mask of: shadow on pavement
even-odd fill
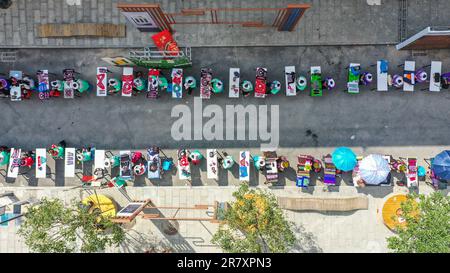
[[[307,212],[314,212],[322,215],[329,216],[350,216],[354,214],[354,213],[358,211],[359,210],[353,210],[351,211],[304,211]]]
[[[359,187],[356,187],[358,193],[361,193],[366,195],[370,195],[376,198],[383,198],[392,193],[393,193],[394,186],[367,186],[363,188]]]
[[[61,187],[65,186],[64,167],[65,169],[64,160],[62,159],[56,159],[55,162],[55,186],[59,186]]]
[[[177,171],[175,167],[174,167],[169,171],[167,171],[161,174],[161,179],[149,179],[152,185],[157,186],[173,186],[173,178],[176,174]]]
[[[151,234],[135,231],[137,230],[129,230],[126,234],[124,242],[120,246],[124,253],[128,253],[151,252],[166,252],[172,248],[164,242],[159,240],[156,236],[151,236]]]
[[[191,185],[194,186],[201,186],[203,185],[201,177],[201,172],[199,166],[200,165],[192,165],[192,163],[190,168],[191,170]]]
[[[147,220],[154,224],[159,230],[162,235],[166,238],[169,243],[171,248],[176,252],[189,253],[194,253],[194,250],[186,240],[184,237],[179,234],[179,225],[178,221],[170,220]],[[164,217],[164,214],[158,209],[153,208],[151,209],[145,209],[146,213],[157,213]]]
[[[234,164],[229,171],[230,171],[234,178],[238,180],[239,178],[239,166],[238,164]]]
[[[317,239],[312,232],[307,232],[305,229],[302,225],[295,225],[294,228],[294,234],[296,234],[297,240],[293,247],[292,247],[291,251],[295,253],[322,253],[323,251],[321,247],[316,243]]]
[[[250,178],[249,185],[252,186],[258,186],[260,183],[260,179],[259,179],[261,171],[257,171],[257,170],[253,168],[252,170],[250,167]]]
[[[313,195],[314,191],[315,191],[315,187],[302,187],[301,189],[302,193],[307,193]]]
[[[340,176],[339,182],[340,182],[339,186],[340,184],[341,186],[343,181],[344,185],[351,186],[353,186],[353,181],[352,172],[343,172]]]
[[[28,186],[34,187],[38,186],[38,180],[34,175],[26,174],[22,176],[24,177],[24,178],[27,182]]]
[[[139,187],[146,186],[146,181],[145,174],[143,175],[135,176],[133,182],[133,186],[135,187]]]
[[[229,181],[228,178],[229,172],[228,170],[220,169],[219,170],[218,176],[219,180],[215,182],[219,185],[217,186],[227,186],[229,185]]]

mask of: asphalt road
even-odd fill
[[[225,105],[247,104],[266,105],[279,105],[280,113],[279,128],[280,146],[285,147],[380,146],[450,145],[450,126],[448,119],[450,115],[450,92],[433,93],[419,90],[428,86],[424,84],[417,87],[414,93],[395,91],[381,93],[370,90],[375,84],[357,95],[351,95],[344,92],[346,81],[346,66],[351,62],[360,62],[365,70],[375,73],[375,67],[369,67],[381,58],[391,60],[391,72],[399,72],[403,69],[396,66],[408,59],[416,60],[416,66],[428,65],[433,60],[442,60],[444,72],[450,69],[450,55],[448,51],[428,51],[422,56],[410,56],[410,52],[399,52],[389,46],[359,46],[355,47],[315,47],[193,48],[193,67],[185,70],[185,75],[194,75],[198,80],[201,67],[211,67],[215,77],[222,79],[227,89],[229,67],[241,67],[241,79],[255,80],[255,66],[267,66],[269,80],[279,79],[284,85],[284,65],[296,65],[296,71],[305,75],[311,65],[322,65],[322,74],[335,77],[337,88],[321,97],[311,98],[305,92],[292,99],[280,94],[266,99],[247,98],[229,99],[226,93],[213,97],[203,105],[216,104],[225,109]],[[188,147],[215,147],[219,148],[234,147],[259,147],[262,141],[240,141],[226,140],[209,142],[205,140],[191,141],[173,141],[170,131],[175,118],[171,118],[172,107],[183,103],[192,109],[193,95],[178,101],[165,94],[158,100],[149,100],[142,96],[129,98],[117,97],[100,98],[90,95],[72,100],[58,99],[40,102],[35,95],[30,101],[14,102],[5,99],[0,101],[1,116],[0,129],[0,145],[19,146],[25,149],[48,146],[63,139],[71,146],[93,145],[100,148],[117,149],[139,149],[154,144],[167,148]],[[99,49],[93,50],[67,49],[28,50],[18,50],[18,61],[14,63],[0,63],[0,72],[7,73],[11,69],[18,69],[34,74],[37,69],[48,69],[59,76],[64,68],[72,67],[81,73],[81,77],[95,84],[95,67],[107,65],[99,58],[124,54],[124,50]],[[117,77],[122,69],[110,67]]]

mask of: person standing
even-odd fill
[[[57,144],[52,144],[51,147],[48,152],[51,154],[54,159],[62,159],[64,156],[65,149],[66,147],[66,143],[64,139]]]

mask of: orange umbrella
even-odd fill
[[[407,223],[403,216],[403,212],[401,208],[401,203],[406,202],[408,198],[406,194],[399,194],[393,196],[386,200],[382,210],[382,214],[383,220],[385,224],[389,229],[394,230],[397,228],[401,228],[406,227]]]

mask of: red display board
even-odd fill
[[[267,68],[257,67],[256,72],[255,91],[255,97],[262,98],[264,98],[266,95],[266,88],[267,72]]]
[[[171,34],[168,30],[164,30],[152,36],[152,38],[156,46],[162,51],[168,51],[179,52],[179,48],[176,42],[173,38]]]

